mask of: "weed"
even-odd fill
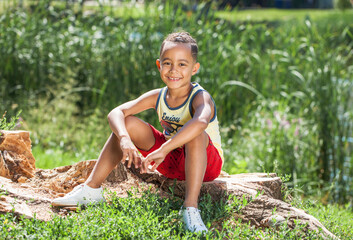
[[[15,116],[10,119],[10,121],[7,120],[6,115],[7,112],[5,110],[5,112],[0,120],[0,130],[11,130],[20,125],[21,125],[21,121],[20,118],[21,111],[18,112]]]

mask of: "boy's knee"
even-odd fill
[[[138,118],[134,116],[127,116],[125,119],[125,125],[128,132],[129,132],[136,127],[137,121],[138,123]]]
[[[149,125],[149,124],[145,122],[137,117],[133,116],[127,116],[125,119],[125,126],[129,135],[132,140],[136,140],[136,138],[143,139],[145,139],[146,136],[153,136],[152,130]]]

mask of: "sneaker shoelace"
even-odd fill
[[[201,218],[200,213],[201,211],[198,209],[192,210],[188,209],[190,210],[186,210],[189,217],[188,219],[189,221],[189,225],[191,225],[192,221],[194,224],[195,225],[204,226],[203,222]],[[193,218],[193,221],[192,220]]]

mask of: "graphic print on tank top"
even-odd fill
[[[161,125],[164,130],[164,134],[168,136],[170,136],[178,132],[183,125],[182,124],[178,124],[180,121],[180,117],[175,117],[174,115],[170,116],[168,116],[166,112],[163,112],[162,117],[160,123]]]

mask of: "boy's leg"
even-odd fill
[[[120,148],[120,144],[119,140],[114,133],[112,133],[103,148],[96,164],[92,172],[88,178],[85,183],[92,188],[96,188],[100,187],[103,182],[115,167],[122,159],[122,152]],[[125,119],[126,128],[132,141],[137,147],[141,149],[146,150],[150,149],[155,143],[155,139],[152,131],[150,126],[145,122],[138,118],[133,116],[130,116]]]
[[[205,225],[202,220],[200,213],[198,209],[198,199],[200,191],[207,167],[207,151],[206,149],[209,143],[209,139],[208,134],[204,132],[185,145],[185,171],[186,189],[184,205],[184,209],[181,211],[186,228],[190,231],[195,232],[206,232],[208,231]]]
[[[209,143],[209,138],[206,132],[204,132],[198,136],[191,141],[185,144],[185,169],[186,191],[185,196],[184,207],[193,207],[197,208],[198,204],[198,199],[200,191],[206,170],[207,164],[207,153],[206,149]]]
[[[52,201],[52,206],[76,206],[79,204],[85,204],[104,201],[103,190],[100,186],[114,168],[122,159],[122,153],[119,141],[115,134],[111,134],[104,147],[94,168],[86,182],[76,187],[69,193],[63,197],[57,198]],[[138,118],[132,116],[126,118],[125,121],[126,127],[132,141],[138,148],[147,150],[154,145],[155,139],[150,126]]]

